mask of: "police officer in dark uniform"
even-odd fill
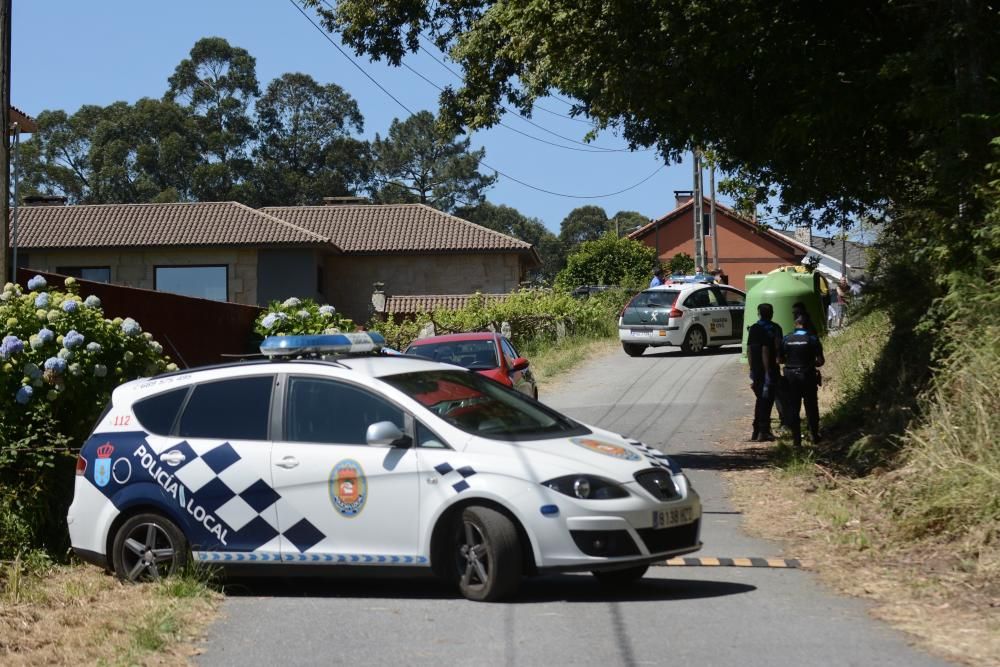
[[[748,328],[748,355],[750,366],[751,387],[756,398],[754,410],[753,432],[750,441],[770,441],[775,439],[770,427],[771,411],[775,401],[780,373],[777,358],[778,348],[782,339],[782,328],[772,321],[773,315],[773,308],[771,304],[763,303],[758,306],[759,320]]]
[[[799,312],[794,318],[796,330],[783,338],[778,354],[778,362],[784,365],[785,389],[785,402],[784,414],[786,425],[791,429],[795,447],[801,446],[801,428],[800,411],[804,402],[807,421],[813,443],[819,441],[819,417],[817,397],[818,370],[825,362],[821,343],[816,335],[808,331],[810,323],[807,315]]]

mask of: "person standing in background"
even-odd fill
[[[804,404],[811,439],[814,444],[819,441],[819,416],[817,394],[819,378],[818,368],[825,363],[822,346],[817,336],[808,332],[810,323],[807,315],[800,313],[795,317],[795,331],[784,337],[781,342],[778,354],[778,363],[784,366],[785,390],[784,422],[792,432],[794,447],[801,447],[801,423],[800,412]]]

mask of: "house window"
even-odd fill
[[[56,267],[56,273],[81,279],[95,282],[110,283],[111,279],[111,271],[110,267],[93,267],[70,266],[66,267]]]
[[[227,300],[228,268],[225,264],[217,266],[155,266],[154,290],[213,300],[222,301]]]

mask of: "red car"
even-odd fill
[[[477,332],[436,336],[416,340],[405,350],[405,354],[417,355],[437,361],[461,366],[475,371],[504,385],[537,399],[538,395],[537,385],[529,369],[529,361],[518,354],[509,340],[499,334],[490,332]]]

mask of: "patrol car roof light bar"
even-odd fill
[[[277,357],[291,357],[312,354],[354,354],[380,351],[385,344],[385,340],[382,335],[375,332],[355,332],[351,333],[314,335],[269,336],[260,344],[260,350],[263,355],[273,359]]]

